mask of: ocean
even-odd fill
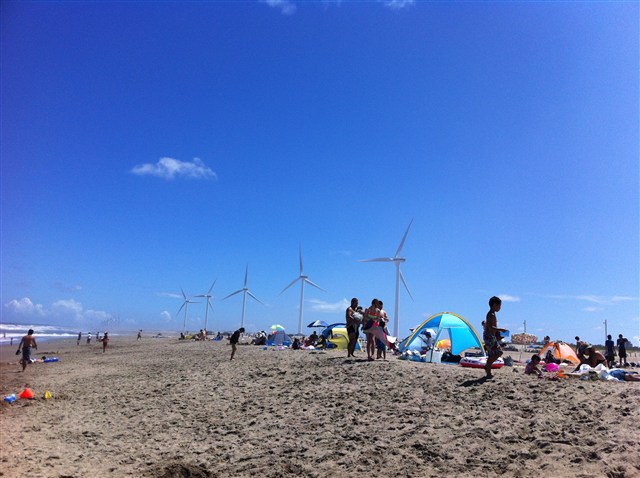
[[[76,338],[80,331],[78,328],[74,329],[66,327],[51,325],[32,324],[28,325],[22,324],[0,323],[0,344],[9,344],[13,338],[13,343],[17,344],[24,335],[26,335],[29,329],[33,329],[38,342],[45,342],[62,339]],[[82,331],[83,339],[89,331]],[[95,329],[92,333],[94,338],[97,332]],[[105,331],[100,331],[101,335]]]

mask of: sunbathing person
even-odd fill
[[[600,364],[606,364],[606,359],[603,354],[597,351],[594,346],[589,346],[584,352],[586,362],[590,367],[594,368]]]
[[[633,372],[628,372],[624,370],[620,369],[614,369],[608,372],[610,373],[608,374],[619,380],[625,381],[629,381],[640,382],[640,374]]]

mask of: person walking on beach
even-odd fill
[[[576,347],[575,351],[578,358],[581,362],[586,362],[584,354],[585,350],[590,346],[587,342],[581,340],[579,336],[575,336],[576,343]]]
[[[607,339],[605,342],[605,356],[607,363],[607,368],[613,368],[615,363],[615,344],[613,340],[611,335],[607,335]]]
[[[92,335],[90,331],[87,335],[87,345],[90,345],[91,343],[91,341]]]
[[[618,353],[618,354],[620,358],[620,367],[624,366],[628,366],[626,349],[627,339],[621,334],[619,334],[619,338],[617,339]]]
[[[348,338],[348,344],[347,349],[348,353],[347,357],[355,357],[354,353],[356,348],[359,331],[359,323],[362,318],[361,313],[359,320],[357,316],[358,298],[352,298],[350,306],[346,310],[345,315]]]
[[[142,330],[139,330],[137,336],[137,342],[139,339],[140,341],[142,337],[141,332],[142,334]]]
[[[27,365],[31,363],[31,349],[37,349],[37,345],[33,329],[29,329],[27,335],[23,336],[17,350],[16,354],[20,354],[22,350],[22,357],[20,362],[22,365],[22,371],[24,372],[27,366]]]
[[[107,346],[108,348],[109,339],[108,332],[105,331],[102,341],[103,349],[103,353],[105,353]]]
[[[230,339],[230,343],[232,347],[232,351],[230,360],[233,360],[237,349],[237,345],[239,341],[240,335],[241,334],[245,332],[245,330],[242,326],[241,328],[237,330],[231,335]]]
[[[577,372],[583,364],[588,364],[589,362],[588,358],[585,355],[585,351],[590,347],[589,343],[581,340],[579,336],[575,336],[576,344],[576,349],[575,349],[577,357],[580,362],[573,371]]]
[[[488,379],[493,378],[491,371],[492,364],[503,354],[498,337],[500,333],[508,331],[507,329],[499,328],[497,326],[497,321],[496,312],[500,311],[501,307],[501,299],[495,296],[492,296],[489,301],[490,310],[488,311],[484,325],[483,337],[485,349],[488,355],[487,362],[484,368]]]
[[[378,301],[375,297],[371,303],[370,307],[365,310],[364,319],[363,331],[366,335],[367,345],[366,343],[368,360],[373,362],[375,359],[375,338],[373,334],[368,331],[373,327],[378,326],[380,318],[380,311],[378,305]]]
[[[81,331],[78,333],[77,342],[77,346],[79,346],[82,336],[82,332]]]

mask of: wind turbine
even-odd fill
[[[298,281],[302,282],[301,283],[300,309],[299,318],[298,334],[300,335],[302,326],[303,318],[303,310],[304,292],[305,282],[320,290],[326,292],[326,291],[308,279],[308,276],[303,274],[303,265],[301,249],[301,244],[299,247],[300,271],[300,275],[295,279],[286,287],[281,291],[280,295],[289,288],[294,285]]]
[[[399,255],[402,250],[410,228],[414,219],[412,219],[403,237],[394,257],[386,258],[379,258],[360,260],[360,262],[391,262],[395,264],[396,268],[395,306],[394,327],[394,335],[399,338],[399,303],[400,281],[401,280],[410,296],[413,299],[400,268],[401,263],[405,262],[407,260]]]
[[[218,279],[216,279],[206,294],[204,294],[193,296],[195,297],[199,297],[206,298],[205,315],[205,323],[204,327],[205,333],[205,335],[207,330],[208,316],[208,310],[211,309],[213,314],[213,308],[211,302],[211,296],[212,298],[211,292],[217,280]]]
[[[183,289],[181,287],[181,291],[184,298],[184,301],[177,313],[176,315],[180,313],[180,312],[184,307],[185,313],[184,318],[183,329],[183,333],[187,332],[186,331],[187,313],[188,309],[188,305],[191,303],[199,303],[194,301],[190,301],[186,295]]]
[[[248,276],[248,266],[247,264],[245,275],[244,284],[243,288],[232,293],[222,299],[225,300],[230,297],[237,294],[242,292],[243,294],[242,316],[241,321],[241,327],[245,326],[244,325],[245,312],[246,296],[248,295],[258,302],[264,305],[264,303],[260,301],[256,296],[251,293],[247,286]]]

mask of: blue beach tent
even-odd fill
[[[432,316],[426,320],[419,326],[413,330],[412,334],[401,342],[399,345],[400,352],[409,351],[416,351],[420,352],[425,345],[425,331],[430,330],[434,344],[445,338],[449,338],[451,342],[451,354],[458,355],[468,348],[478,347],[484,354],[484,350],[481,339],[476,331],[468,321],[459,315],[449,312],[442,312]]]

